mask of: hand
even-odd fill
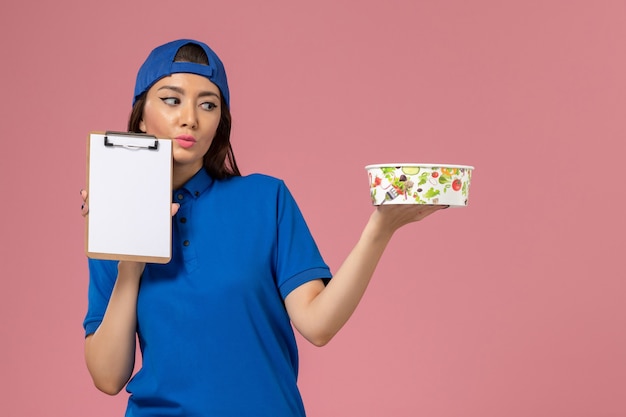
[[[386,204],[377,207],[376,211],[372,216],[378,220],[383,228],[393,233],[402,226],[419,221],[434,213],[435,212],[450,207],[443,205],[404,204]]]
[[[81,208],[81,215],[84,217],[88,214],[89,210],[88,206],[86,202],[87,198],[87,191],[83,189],[82,188],[80,192],[83,202]],[[176,203],[172,203],[171,210],[171,215],[174,216],[180,208],[180,204]]]
[[[88,213],[89,209],[88,210],[88,206],[86,203],[87,195],[87,191],[83,189],[81,189],[80,193],[83,201],[81,208],[81,214],[84,218]]]
[[[178,203],[172,203],[171,210],[171,215],[174,216],[178,211],[180,207],[180,204]]]

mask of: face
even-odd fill
[[[161,79],[148,90],[142,120],[139,126],[142,131],[160,138],[173,138],[173,153],[175,169],[183,169],[187,172],[195,173],[203,166],[203,158],[210,146],[215,135],[221,117],[220,98],[220,92],[218,87],[205,77],[193,74],[183,73],[177,73]]]

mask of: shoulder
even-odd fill
[[[220,188],[239,190],[244,189],[255,194],[260,193],[280,193],[287,188],[284,181],[282,179],[264,174],[254,173],[249,175],[232,177],[218,181]]]
[[[233,177],[216,181],[213,196],[230,207],[241,205],[252,207],[256,210],[263,211],[277,211],[281,212],[287,207],[298,206],[292,194],[288,188],[283,179],[259,173],[249,174],[249,175]]]
[[[282,179],[260,173],[254,173],[243,176],[237,176],[226,179],[220,181],[230,182],[238,184],[257,184],[271,186],[282,185],[285,183]]]

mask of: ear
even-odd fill
[[[145,133],[146,131],[145,123],[142,118],[139,124],[139,128],[141,132]]]

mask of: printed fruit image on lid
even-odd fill
[[[404,174],[409,175],[415,175],[419,173],[420,171],[420,167],[416,166],[403,166],[401,169]]]

